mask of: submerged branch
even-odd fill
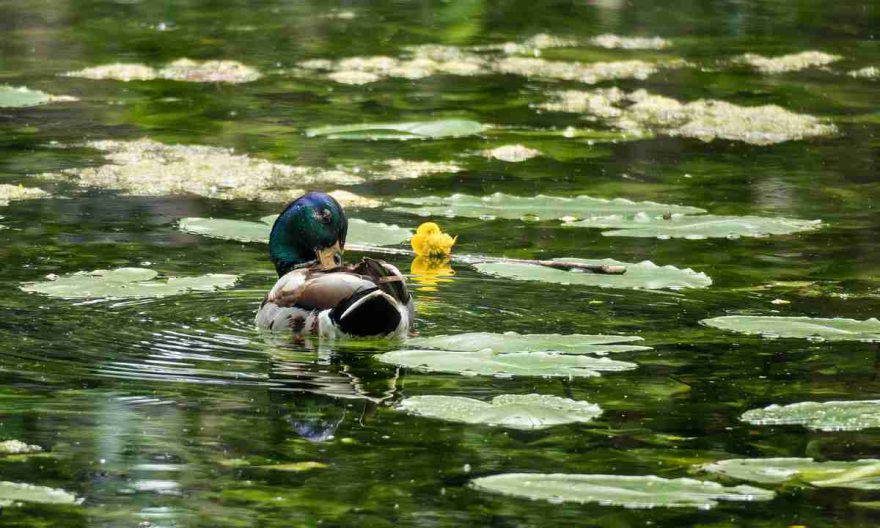
[[[570,270],[576,270],[599,274],[620,275],[626,273],[626,267],[618,265],[590,264],[568,261],[556,261],[525,259],[520,259],[474,255],[453,255],[449,256],[452,261],[470,265],[480,263],[501,263],[538,265],[557,269]],[[347,244],[346,249],[360,252],[390,255],[415,256],[415,252],[407,249],[382,247],[354,244]]]

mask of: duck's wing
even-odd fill
[[[289,328],[299,331],[309,313],[332,308],[362,290],[376,287],[373,283],[357,275],[342,271],[336,272],[320,272],[307,269],[290,271],[280,278],[264,300],[256,318],[256,323],[259,328],[276,329]]]
[[[404,276],[397,267],[384,261],[368,258],[363,258],[360,263],[353,267],[352,271],[368,279],[383,291],[394,298],[403,305],[408,305],[411,301],[411,296],[408,290]]]

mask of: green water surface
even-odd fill
[[[28,108],[0,108],[0,182],[45,188],[53,198],[11,202],[0,213],[0,437],[41,445],[45,455],[0,458],[0,480],[59,487],[85,499],[80,506],[26,504],[2,509],[0,526],[128,527],[639,526],[877,526],[880,511],[852,504],[880,500],[880,492],[776,486],[772,502],[723,502],[710,511],[674,507],[640,510],[594,504],[554,504],[489,494],[467,487],[471,478],[508,472],[689,476],[692,464],[742,457],[807,457],[832,461],[880,457],[880,431],[820,432],[797,426],[761,427],[740,422],[742,412],[775,403],[880,398],[880,349],[877,344],[760,338],[706,328],[699,320],[731,314],[866,318],[880,316],[880,107],[880,81],[849,77],[846,71],[880,64],[880,6],[877,2],[801,0],[682,1],[494,1],[484,0],[343,2],[227,0],[0,0],[0,82],[80,99]],[[132,197],[40,179],[38,174],[103,164],[101,152],[80,146],[86,140],[146,138],[165,142],[221,146],[280,163],[333,167],[393,158],[456,162],[464,171],[409,180],[326,186],[381,199],[460,193],[616,197],[698,206],[714,214],[780,216],[824,221],[820,230],[786,236],[703,240],[603,237],[597,229],[563,228],[558,222],[435,218],[459,239],[455,251],[526,258],[605,258],[690,268],[712,277],[711,288],[663,293],[511,281],[454,264],[456,275],[436,285],[413,283],[421,335],[487,331],[639,335],[652,350],[617,354],[639,368],[586,379],[494,378],[418,372],[381,363],[372,356],[400,345],[297,344],[284,336],[260,335],[252,317],[275,277],[264,246],[181,234],[175,223],[184,216],[253,219],[278,212],[281,204],[185,197]],[[294,73],[296,64],[307,59],[399,54],[407,46],[429,43],[462,46],[520,41],[539,33],[583,39],[603,33],[670,38],[665,50],[608,50],[587,46],[546,50],[544,58],[583,61],[680,58],[693,64],[638,80],[608,81],[595,85],[502,75],[392,79],[355,87]],[[763,146],[662,136],[612,144],[496,131],[605,126],[568,114],[536,111],[551,90],[597,88],[641,89],[682,100],[717,99],[747,106],[770,104],[827,119],[839,129],[833,136]],[[396,412],[393,404],[408,395],[443,394],[489,400],[498,394],[534,392],[591,401],[605,411],[595,422],[527,431],[443,422]],[[71,302],[22,292],[18,285],[47,275],[121,266],[148,266],[167,275],[237,274],[242,277],[232,290],[133,301]],[[64,72],[112,62],[166,63],[179,58],[236,60],[261,70],[264,78],[247,84],[100,81],[60,76]],[[305,129],[336,124],[427,120],[458,117],[498,126],[494,134],[424,141],[345,141],[305,136]],[[843,55],[833,66],[773,76],[723,65],[728,58],[747,52],[776,55],[807,50]],[[522,143],[552,154],[516,164],[486,159],[474,153],[508,143]],[[421,219],[380,207],[353,211],[358,218],[415,227]],[[292,472],[261,466],[319,461]],[[756,288],[779,281],[810,282],[810,286]],[[408,272],[408,257],[388,259]]]

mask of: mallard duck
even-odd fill
[[[337,201],[328,194],[313,192],[304,195],[288,205],[276,220],[270,232],[269,253],[279,278],[264,300],[256,316],[256,324],[259,328],[277,331],[291,331],[296,337],[311,336],[333,337],[356,336],[404,337],[408,334],[413,318],[413,299],[407,288],[404,277],[396,267],[383,261],[365,258],[355,265],[344,265],[342,259],[348,226],[346,215]]]

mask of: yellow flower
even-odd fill
[[[441,232],[440,228],[436,223],[430,222],[426,222],[419,226],[416,233],[411,240],[411,245],[417,256],[440,257],[444,257],[451,254],[452,247],[456,241],[458,237],[453,237],[446,233]]]

